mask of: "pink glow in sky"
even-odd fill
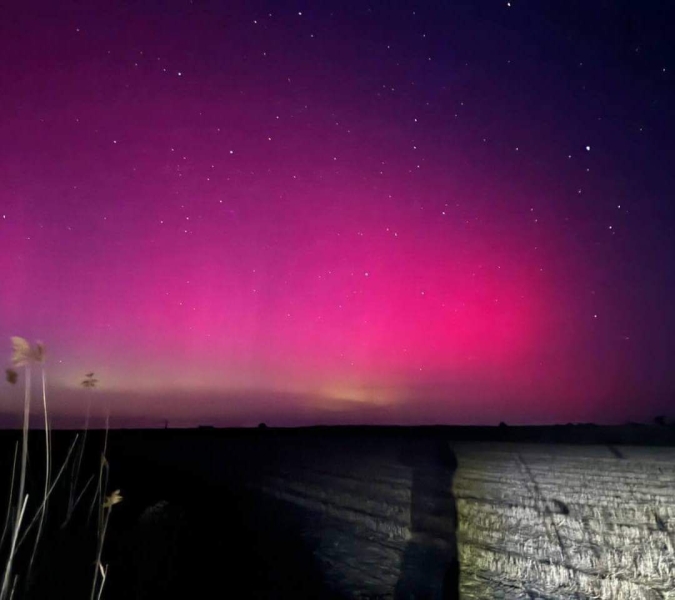
[[[609,41],[569,31],[550,14],[536,14],[535,26],[492,6],[490,15],[466,9],[422,10],[354,7],[220,6],[45,5],[35,14],[19,11],[0,26],[3,92],[0,109],[0,257],[4,273],[0,298],[0,337],[19,335],[47,344],[55,423],[75,420],[85,402],[77,383],[91,370],[101,381],[98,394],[112,404],[113,423],[137,425],[182,424],[438,423],[618,421],[661,413],[673,390],[673,315],[663,308],[673,289],[672,210],[659,208],[674,186],[666,170],[647,157],[673,144],[650,101],[664,92],[659,79],[650,80],[646,97],[632,88],[633,71],[579,71],[578,62],[594,57],[622,65]],[[16,412],[18,390],[4,384],[0,400],[5,421]],[[597,119],[610,98],[629,115],[622,121]],[[531,56],[530,27],[540,33],[539,43],[553,53],[547,60]]]

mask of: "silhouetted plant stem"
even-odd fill
[[[43,531],[44,521],[47,510],[49,494],[51,483],[51,469],[50,434],[46,395],[46,375],[43,363],[41,371],[42,394],[44,414],[45,440],[45,474],[44,497],[43,502],[37,514],[40,514],[40,519],[32,553],[27,572],[27,578],[30,576],[36,555],[39,542]]]
[[[25,369],[25,385],[24,408],[24,413],[22,437],[22,448],[20,478],[18,493],[18,505],[21,504],[25,489],[26,471],[27,466],[28,446],[29,429],[30,407],[31,368],[27,365]],[[19,509],[15,517],[15,528],[19,517]]]
[[[77,488],[81,471],[81,467],[87,440],[90,419],[91,403],[91,397],[88,398],[82,441],[76,459],[73,464],[73,471],[70,484],[69,499],[66,518],[61,527],[65,527],[70,520],[77,504],[84,492],[84,490],[77,496]]]
[[[62,466],[51,484],[47,497],[49,498],[53,492],[63,474],[72,454],[74,448],[77,442],[78,436],[76,436],[71,445]],[[23,533],[17,544],[17,549],[21,546],[37,520],[39,512],[37,512]]]
[[[12,503],[16,472],[16,467],[18,452],[18,441],[15,445],[14,455],[12,465],[13,465],[10,483],[6,516],[2,535],[0,538],[0,549],[4,544],[4,542],[8,528],[12,513]]]
[[[18,510],[14,529],[12,535],[12,540],[8,558],[3,579],[2,589],[0,591],[0,600],[5,600],[7,597],[10,582],[12,574],[12,568],[15,555],[18,535],[28,500],[28,494],[21,505],[20,511]]]
[[[100,599],[105,582],[107,573],[107,569],[101,562],[103,547],[111,512],[114,505],[122,501],[122,497],[117,489],[113,492],[101,502],[101,513],[102,519],[98,537],[97,552],[94,575],[90,600]],[[98,593],[96,593],[99,571],[102,578]]]

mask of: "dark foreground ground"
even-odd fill
[[[164,599],[183,598],[337,598],[459,599],[461,565],[458,561],[457,510],[452,484],[469,442],[543,443],[595,444],[611,457],[621,455],[625,444],[673,445],[675,437],[668,427],[601,428],[586,426],[551,428],[320,428],[297,430],[134,430],[110,432],[108,457],[111,469],[109,489],[120,489],[125,500],[113,508],[102,561],[110,567],[103,598]],[[58,526],[65,508],[56,496],[67,497],[66,485],[57,489],[51,510],[55,523],[45,533],[31,583],[21,598],[89,598],[95,556],[94,539],[86,527],[87,511],[82,509],[67,527]],[[90,434],[84,470],[88,476],[96,470],[97,453],[103,443],[99,432]],[[9,476],[14,432],[5,432],[0,438],[3,471]],[[54,432],[55,464],[64,456],[74,432]],[[35,432],[31,459],[37,466],[41,458],[39,432]],[[467,499],[477,494],[472,487]],[[465,478],[459,487],[468,489]]]

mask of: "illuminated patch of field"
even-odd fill
[[[458,547],[462,569],[462,599],[556,599],[669,600],[675,598],[675,449],[622,447],[619,457],[606,446],[577,446],[522,444],[466,444],[454,446],[459,465],[454,482],[459,524]]]

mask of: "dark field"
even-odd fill
[[[125,499],[112,510],[102,561],[109,567],[103,598],[447,598],[541,598],[673,598],[673,530],[675,526],[675,450],[663,447],[673,442],[672,430],[662,427],[584,428],[317,428],[301,430],[158,430],[110,432],[108,455],[111,469],[108,490],[120,489]],[[84,501],[67,527],[62,527],[66,478],[50,503],[51,524],[45,532],[31,582],[21,598],[89,598],[96,551]],[[90,433],[83,480],[96,471],[102,432]],[[40,431],[32,432],[33,489],[40,490]],[[54,432],[56,471],[75,433]],[[3,472],[10,476],[14,433],[2,433]],[[639,558],[652,554],[649,564]]]

